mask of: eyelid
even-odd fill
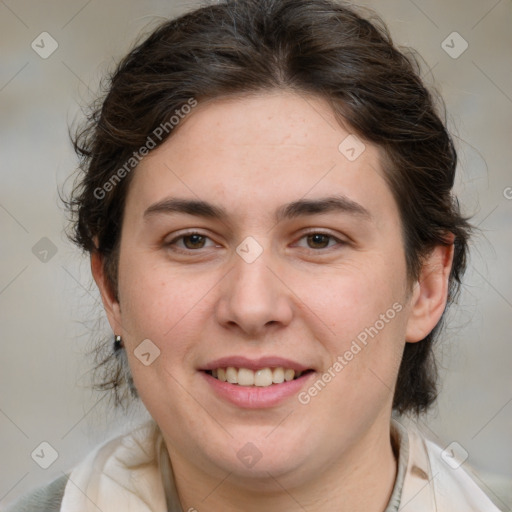
[[[216,244],[212,238],[212,237],[205,233],[197,229],[190,229],[182,232],[174,233],[171,239],[167,241],[167,236],[164,240],[163,244],[166,246],[175,245],[175,242],[188,236],[197,235],[209,240]],[[195,251],[190,249],[181,249],[190,252]]]
[[[312,228],[307,231],[301,233],[297,240],[298,241],[309,235],[313,235],[317,234],[322,235],[329,237],[334,240],[339,244],[336,245],[347,245],[351,242],[346,238],[348,237],[343,238],[330,232],[329,230],[320,228]],[[309,250],[315,252],[320,252],[336,246],[327,247],[322,249],[318,249],[306,248]]]
[[[188,236],[197,235],[209,240],[215,245],[218,246],[214,240],[207,234],[197,229],[191,229],[181,232],[175,233],[171,240],[167,241],[164,241],[164,246],[168,247],[173,246],[172,250],[186,254],[199,253],[205,249],[211,248],[213,246],[201,247],[197,249],[190,249],[178,247],[176,242]],[[340,245],[348,245],[350,241],[332,233],[328,230],[320,228],[310,228],[310,229],[301,233],[294,244],[308,236],[317,234],[326,236],[337,242],[336,244],[322,248],[316,249],[308,247],[301,247],[309,251],[315,253],[327,252],[328,250]]]

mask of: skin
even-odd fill
[[[382,174],[379,149],[366,141],[364,152],[352,163],[337,148],[351,130],[338,124],[324,99],[282,91],[201,102],[163,145],[151,152],[137,167],[127,197],[121,237],[118,302],[105,277],[100,255],[92,255],[92,267],[113,332],[122,335],[139,395],[162,431],[171,459],[183,510],[236,511],[242,501],[245,511],[344,510],[354,512],[384,511],[393,489],[397,466],[390,444],[390,419],[393,394],[404,342],[419,342],[438,322],[445,307],[453,247],[437,247],[426,261],[418,282],[408,283],[398,208]],[[211,360],[230,355],[243,355],[250,358],[275,355],[293,359],[317,370],[308,387],[346,351],[360,332],[372,325],[396,302],[403,308],[306,406],[294,396],[275,407],[252,410],[238,408],[215,395],[197,370]],[[334,194],[344,195],[370,212],[368,217],[341,211],[309,215],[275,222],[271,215],[283,204],[301,199],[316,199]],[[221,221],[180,213],[157,213],[143,217],[147,207],[170,196],[204,200],[226,208],[229,217]],[[150,366],[143,366],[133,352],[143,339],[149,339],[162,351]],[[253,263],[246,263],[235,250],[248,235],[257,240],[263,251]],[[240,462],[236,452],[251,441],[263,455],[251,469]],[[208,238],[171,241],[190,229]],[[307,239],[311,231],[335,237]]]

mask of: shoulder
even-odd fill
[[[3,512],[38,512],[42,510],[46,512],[57,512],[60,511],[63,494],[69,477],[65,475],[45,486],[37,488],[23,496],[6,508]]]
[[[428,451],[436,490],[436,497],[438,502],[448,505],[464,505],[465,510],[479,512],[501,512],[481,488],[475,480],[476,473],[468,464],[463,464],[467,456],[460,445],[452,443],[443,449],[431,440],[425,439],[426,446]]]
[[[464,510],[468,512],[500,512],[491,500],[482,490],[470,474],[471,470],[465,463],[466,469],[462,467],[466,459],[454,447],[459,446],[453,443],[444,449],[426,437],[417,429],[408,424],[407,433],[409,445],[408,465],[404,485],[402,500],[404,504],[403,511],[408,512],[414,510],[436,510],[440,512],[450,512],[454,510]]]

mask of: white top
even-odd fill
[[[183,512],[179,501],[165,444],[157,424],[151,420],[128,434],[116,438],[99,447],[72,471],[66,485],[61,507],[61,512],[119,512]],[[449,449],[445,452],[433,442],[423,437],[415,427],[406,428],[396,420],[392,418],[391,431],[395,447],[398,451],[398,472],[392,495],[385,512],[500,512],[457,461],[454,452]]]

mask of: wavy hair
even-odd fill
[[[454,236],[454,257],[449,282],[448,306],[455,299],[465,268],[471,225],[461,215],[458,203],[452,192],[458,155],[447,129],[443,103],[426,88],[420,76],[420,66],[414,54],[397,49],[380,17],[360,14],[355,7],[333,0],[229,0],[200,8],[162,23],[121,60],[112,74],[106,78],[106,93],[95,105],[84,123],[71,138],[80,160],[79,173],[71,196],[67,203],[72,218],[70,238],[88,253],[96,251],[101,255],[108,281],[116,294],[120,236],[125,200],[134,170],[107,191],[97,192],[146,141],[151,134],[192,98],[199,102],[229,95],[282,89],[319,96],[327,100],[340,123],[348,124],[357,136],[382,148],[385,177],[400,211],[408,276],[411,282],[418,278],[423,260],[436,245],[450,245]],[[434,330],[419,343],[406,343],[395,389],[393,407],[398,413],[426,411],[437,397],[437,373],[433,348],[444,320],[444,315]],[[101,388],[114,388],[118,402],[137,394],[123,358],[109,347],[99,366],[103,373],[97,385]],[[156,145],[160,144],[174,133],[170,130]]]

